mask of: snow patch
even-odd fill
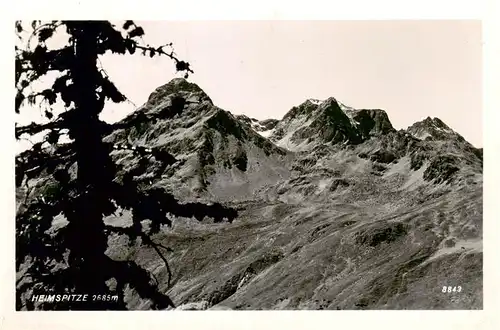
[[[411,135],[416,138],[422,140],[426,139],[428,137],[432,136],[429,132],[425,131],[421,131],[419,132],[410,132],[410,136]]]
[[[341,106],[341,109],[346,115],[349,119],[350,122],[353,127],[357,127],[357,126],[359,123],[355,120],[354,119],[354,115],[356,110],[355,110],[351,108],[344,108],[344,110]]]
[[[342,103],[338,101],[337,102],[342,111],[347,112],[353,112],[357,110],[349,106],[347,106]]]
[[[308,99],[308,101],[316,105],[318,105],[322,103],[323,101],[324,103],[324,101],[317,99]]]
[[[357,110],[349,106],[347,106],[342,103],[338,101],[337,102],[337,103],[342,111],[344,112],[349,119],[350,122],[353,127],[357,127],[358,123],[353,117],[357,111]]]
[[[263,137],[267,138],[274,133],[274,129],[270,129],[272,130],[260,131],[256,132]]]
[[[426,262],[427,263],[432,261],[442,256],[457,253],[461,253],[466,252],[464,253],[482,252],[483,248],[482,239],[475,239],[471,240],[465,240],[457,241],[453,247],[448,247],[442,248],[435,252]]]
[[[314,117],[308,120],[307,121],[305,117],[301,117],[303,118],[294,119],[289,125],[287,134],[275,143],[278,146],[287,149],[291,151],[298,151],[304,149],[309,144],[305,142],[298,144],[293,143],[291,139],[295,132],[299,129],[308,126],[314,121]]]

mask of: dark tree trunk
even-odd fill
[[[71,251],[70,257],[74,264],[76,280],[75,287],[86,292],[76,292],[81,294],[98,295],[107,294],[105,252],[107,248],[107,238],[105,234],[101,205],[107,200],[106,191],[106,186],[110,181],[112,163],[103,143],[100,128],[99,115],[104,104],[98,98],[96,90],[98,83],[99,73],[97,69],[97,37],[98,30],[93,25],[93,21],[86,22],[72,22],[67,24],[73,39],[75,58],[75,62],[70,72],[73,81],[79,92],[75,102],[75,108],[71,117],[70,132],[73,138],[77,164],[77,183],[80,194],[72,208],[69,224]],[[88,307],[83,309],[100,309],[101,302],[91,300]]]

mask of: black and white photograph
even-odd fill
[[[379,329],[498,329],[498,238],[498,149],[498,81],[500,62],[494,60],[500,49],[494,14],[500,9],[494,0],[346,1],[311,0],[302,4],[276,0],[242,2],[221,0],[205,1],[44,1],[20,0],[7,6],[1,21],[5,52],[1,62],[4,117],[0,121],[2,213],[0,248],[0,329],[185,329]]]
[[[31,21],[15,21],[16,145],[15,171],[16,215],[15,219],[16,305],[17,311],[82,310],[476,310],[483,308],[483,180],[481,22],[476,20],[288,21]]]

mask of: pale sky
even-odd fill
[[[162,21],[135,22],[144,27],[146,33],[144,40],[153,46],[173,42],[177,55],[190,63],[194,71],[189,80],[198,84],[212,99],[216,105],[235,114],[243,114],[260,119],[273,118],[279,119],[294,106],[310,98],[325,99],[332,96],[346,105],[356,108],[373,108],[386,110],[393,125],[397,129],[404,128],[428,116],[439,118],[477,147],[482,147],[482,46],[480,21],[452,21],[393,20],[387,21]],[[174,64],[167,57],[127,56],[112,55],[102,58],[102,64],[119,89],[138,106],[142,105],[153,90],[176,76]],[[135,109],[131,103],[117,105],[109,103],[100,117],[110,122],[119,120]]]

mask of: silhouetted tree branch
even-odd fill
[[[134,178],[143,173],[152,159],[164,168],[176,162],[176,158],[163,148],[149,148],[145,146],[118,146],[103,142],[104,138],[120,125],[110,125],[98,120],[106,102],[120,103],[128,100],[115,86],[99,63],[99,56],[110,52],[116,54],[134,54],[137,50],[150,57],[165,56],[175,62],[176,70],[188,74],[193,72],[188,63],[177,58],[174,51],[164,50],[172,44],[155,47],[143,44],[144,30],[132,21],[126,21],[121,30],[107,21],[33,21],[31,34],[23,47],[16,47],[16,99],[15,110],[18,114],[24,106],[44,102],[51,106],[61,99],[66,111],[55,118],[50,109],[45,112],[49,123],[16,127],[16,139],[25,134],[31,135],[48,131],[44,141],[35,143],[31,149],[16,157],[16,185],[20,186],[41,177],[47,177],[47,182],[40,187],[30,189],[44,189],[35,200],[26,196],[27,203],[16,215],[16,268],[25,273],[17,288],[16,309],[35,309],[34,305],[25,294],[37,292],[104,294],[111,292],[119,297],[118,302],[92,300],[85,303],[43,304],[42,309],[122,310],[127,308],[124,298],[124,290],[127,284],[136,291],[142,299],[151,299],[153,309],[162,309],[175,306],[171,299],[160,291],[148,272],[132,261],[115,261],[107,256],[109,226],[104,225],[104,217],[114,214],[118,208],[132,210],[134,226],[124,229],[113,229],[134,239],[140,236],[144,243],[152,247],[163,261],[169,275],[168,284],[170,288],[172,275],[168,262],[159,249],[165,247],[152,241],[149,235],[158,233],[162,225],[172,225],[168,215],[191,217],[201,220],[206,216],[213,217],[215,221],[232,220],[237,216],[235,211],[216,204],[210,206],[197,203],[182,204],[161,188],[140,189]],[[120,183],[115,180],[121,168],[111,158],[112,151],[121,148],[130,150],[140,157],[139,165],[124,176]],[[49,88],[26,95],[26,88],[51,71],[61,73]],[[45,42],[64,29],[69,36],[68,43],[59,49],[48,49]],[[58,216],[64,217],[68,224],[54,230],[53,219]],[[141,221],[146,219],[152,221],[149,233],[142,232]],[[23,40],[21,33],[26,31],[22,22],[15,23],[17,37]],[[62,145],[58,143],[64,129],[72,142]],[[111,279],[116,279],[116,288],[112,291],[106,283]],[[140,115],[135,121],[143,122],[149,119]],[[68,169],[75,164],[76,173],[70,174]]]

